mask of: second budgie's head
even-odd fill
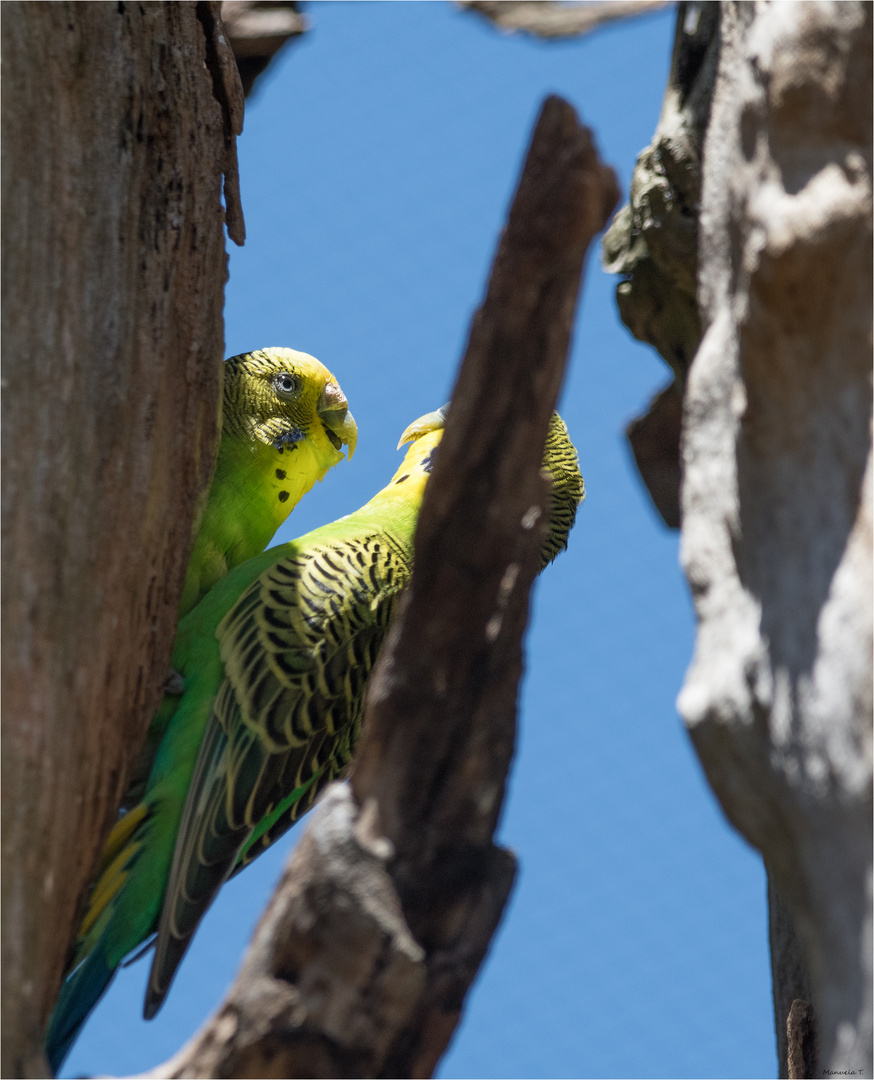
[[[570,439],[566,425],[557,412],[553,412],[549,425],[541,469],[551,481],[547,512],[546,528],[541,554],[541,571],[560,553],[567,548],[569,534],[574,524],[578,507],[585,497],[585,486],[580,470],[577,452]],[[405,482],[412,473],[411,464],[424,463],[430,473],[434,449],[441,438],[449,408],[449,403],[437,411],[424,415],[406,428],[399,443],[399,447],[408,442],[412,443],[404,463],[395,476],[393,483]]]
[[[357,426],[348,408],[347,400],[331,372],[316,357],[288,348],[269,348],[231,357],[224,366],[223,434],[256,440],[279,450],[292,451],[305,441],[328,468],[342,459],[341,447],[347,446],[349,459],[353,455],[357,440]]]

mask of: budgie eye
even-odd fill
[[[284,372],[275,376],[273,380],[273,386],[277,393],[283,396],[289,396],[297,392],[299,388],[299,381],[298,377],[290,373]]]

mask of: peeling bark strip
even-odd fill
[[[719,68],[704,153],[699,298],[706,333],[689,372],[684,410],[683,564],[695,597],[699,624],[695,656],[678,703],[707,774],[730,820],[763,854],[772,887],[772,942],[778,921],[774,898],[791,913],[805,956],[814,1013],[819,1070],[871,1077],[872,561],[871,557],[872,5],[861,2],[769,4],[722,4]],[[775,995],[778,1010],[786,1009],[786,986]]]
[[[543,107],[491,275],[487,296],[475,319],[416,535],[416,563],[412,583],[371,685],[364,742],[349,786],[332,786],[316,811],[258,928],[236,982],[218,1013],[178,1056],[149,1075],[157,1077],[422,1077],[431,1075],[457,1024],[463,1002],[503,911],[514,875],[514,858],[492,842],[515,738],[515,709],[530,586],[537,568],[545,487],[539,470],[548,422],[560,386],[586,249],[608,218],[618,194],[613,173],[599,162],[590,136],[567,103],[552,96]]]
[[[680,454],[682,414],[682,384],[675,381],[670,383],[653,397],[646,413],[632,420],[626,428],[626,434],[635,462],[655,507],[668,527],[675,530],[680,527],[680,499],[681,477]]]
[[[232,48],[224,29],[221,18],[222,0],[198,0],[196,10],[204,32],[206,43],[206,64],[212,77],[214,94],[222,109],[225,149],[223,196],[225,203],[225,220],[229,238],[240,247],[245,243],[245,224],[240,193],[239,167],[236,146],[236,137],[242,133],[244,116],[244,93],[239,72]]]
[[[811,1080],[818,1076],[816,1053],[816,1034],[815,1017],[811,1006],[807,1001],[795,998],[790,1008],[787,1021],[787,1046],[788,1080]]]
[[[118,805],[125,778],[161,694],[197,503],[210,478],[217,439],[225,259],[220,193],[224,152],[222,117],[205,64],[204,34],[192,4],[37,4],[2,4],[3,420],[3,849],[3,1061],[3,1077],[48,1076],[40,1049],[42,1029],[60,982],[79,907]]]
[[[772,992],[779,1075],[782,1080],[788,1080],[799,1064],[792,1065],[793,1051],[792,1032],[798,1032],[797,1024],[790,1032],[789,1018],[795,1001],[801,1000],[808,1004],[811,996],[810,981],[804,949],[798,935],[794,916],[782,899],[770,874],[768,880],[768,931],[772,979]],[[808,1039],[802,1048],[805,1076],[814,1077],[818,1075],[815,1063],[815,1039]],[[808,1005],[811,1031],[816,1027],[812,1007]],[[797,1045],[794,1052],[796,1060],[799,1052]]]

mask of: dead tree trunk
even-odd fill
[[[675,382],[628,431],[642,476],[667,523],[683,527],[683,557],[700,620],[695,658],[679,703],[707,773],[731,821],[763,853],[769,878],[770,936],[780,1076],[813,1076],[827,1069],[870,1074],[871,699],[870,423],[871,419],[871,5],[687,3],[679,6],[674,62],[657,133],[637,164],[630,205],[619,213],[605,241],[609,268],[627,277],[618,290],[621,314],[636,335],[656,346],[674,370]],[[679,397],[683,396],[683,490],[681,511]]]
[[[604,239],[608,268],[627,277],[619,287],[619,310],[634,334],[654,345],[674,370],[675,381],[628,430],[638,468],[666,523],[683,526],[684,558],[700,621],[698,647],[680,704],[705,767],[731,821],[763,852],[768,873],[769,930],[780,1076],[815,1076],[824,1068],[870,1071],[870,988],[871,788],[871,627],[870,484],[871,341],[871,8],[864,4],[684,4],[679,8],[672,71],[656,136],[638,160],[630,198]],[[680,506],[680,402],[683,396],[683,515]]]
[[[239,113],[209,4],[6,3],[2,10],[3,380],[3,808],[2,821],[3,1077],[47,1076],[40,1048],[43,1027],[57,991],[82,900],[166,674],[178,599],[199,499],[210,478],[216,441],[223,342],[222,309],[225,262],[221,174],[230,168]]]
[[[817,1027],[818,1069],[871,1075],[871,716],[872,712],[871,511],[871,165],[871,5],[862,3],[725,4],[722,8],[719,68],[704,153],[698,298],[706,331],[688,376],[684,416],[683,563],[695,597],[699,626],[694,659],[678,702],[704,766],[730,820],[761,851],[773,883],[794,919],[805,952]]]

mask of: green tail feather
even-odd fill
[[[57,1075],[74,1042],[90,1013],[113,979],[116,970],[107,961],[102,942],[98,941],[95,947],[81,964],[72,972],[63,985],[57,1002],[50,1018],[45,1039],[45,1050],[53,1075]]]

